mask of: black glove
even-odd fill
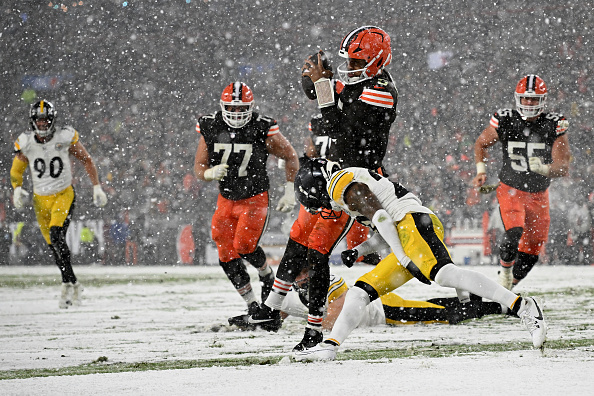
[[[341,253],[341,258],[343,262],[343,264],[349,268],[351,268],[354,264],[358,258],[358,251],[355,249],[349,249],[351,250],[346,250]]]

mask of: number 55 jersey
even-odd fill
[[[14,146],[15,152],[20,152],[27,157],[33,181],[33,190],[36,195],[45,196],[53,195],[62,191],[71,185],[72,179],[71,162],[69,156],[69,150],[70,146],[77,143],[79,138],[78,132],[72,126],[67,126],[57,129],[50,141],[43,143],[38,142],[35,134],[30,132],[22,133],[18,138]]]
[[[496,112],[490,120],[490,125],[496,129],[503,149],[503,164],[499,176],[501,182],[518,190],[532,193],[544,191],[550,186],[550,178],[534,172],[529,171],[528,162],[530,157],[540,157],[543,163],[548,164],[552,163],[552,148],[556,139],[565,134],[568,127],[568,122],[563,115],[555,113],[542,113],[533,121],[524,120],[516,110],[510,109],[503,109]]]

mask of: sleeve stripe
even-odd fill
[[[198,122],[196,125],[196,132],[199,134],[201,134],[200,125]]]
[[[308,124],[308,128],[310,132],[313,132],[312,126],[310,121],[310,123]]]
[[[280,128],[279,128],[278,124],[274,124],[276,125],[272,125],[269,130],[267,135],[268,137],[271,136],[278,134],[280,132]]]
[[[493,116],[490,121],[490,125],[496,129],[498,128],[499,124],[499,123],[498,119]]]
[[[385,92],[369,89],[364,89],[364,90],[360,97],[361,101],[368,104],[387,108],[392,108],[394,105],[394,100],[391,94]]]
[[[76,144],[79,140],[79,135],[77,131],[75,129],[74,131],[74,135],[71,141],[71,145]]]
[[[328,186],[328,191],[331,198],[338,203],[342,205],[342,196],[346,188],[352,181],[354,177],[353,173],[342,170],[338,172],[331,178],[329,188]]]

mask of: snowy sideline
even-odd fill
[[[29,288],[0,286],[0,356],[0,371],[69,367],[89,364],[105,358],[108,363],[164,362],[254,356],[287,356],[302,336],[304,320],[288,319],[278,333],[232,331],[225,325],[228,317],[244,312],[245,306],[219,267],[176,266],[116,267],[90,265],[75,268],[79,280],[85,287],[83,305],[65,310],[58,309],[58,270],[54,267],[0,267],[0,278],[38,279],[52,285],[33,283]],[[436,358],[417,356],[409,358],[301,364],[284,359],[279,364],[115,373],[4,380],[0,382],[0,395],[54,394],[101,395],[164,394],[189,394],[212,395],[235,393],[266,395],[279,394],[354,394],[362,391],[417,395],[475,393],[536,395],[591,394],[594,383],[587,373],[594,372],[594,345],[579,348],[547,349],[543,353],[523,347],[507,352],[484,352]],[[517,291],[539,297],[544,304],[549,323],[549,340],[574,340],[594,339],[594,295],[594,266],[537,266]],[[529,335],[517,319],[493,316],[457,325],[414,325],[357,329],[339,350],[355,350],[418,347],[425,345],[451,345],[529,342]],[[403,297],[420,299],[455,295],[452,290],[423,285],[413,280],[398,291]],[[350,269],[336,265],[332,271],[343,276],[349,284],[371,267],[360,266]],[[479,266],[472,268],[495,278],[496,266]],[[258,277],[250,270],[253,281]]]

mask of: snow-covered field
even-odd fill
[[[245,305],[219,267],[170,267],[154,266],[132,267],[87,266],[74,268],[85,289],[83,305],[65,310],[58,309],[58,270],[53,265],[41,267],[0,267],[0,394],[4,395],[179,394],[216,395],[220,394],[281,395],[384,393],[413,395],[508,394],[537,395],[592,394],[594,388],[594,266],[537,266],[516,292],[538,296],[544,304],[549,323],[548,341],[544,353],[532,349],[529,334],[516,318],[493,316],[456,325],[413,325],[357,329],[340,349],[337,362],[302,364],[285,358],[302,337],[304,320],[289,318],[278,333],[234,331],[226,325],[228,317],[243,313]],[[455,295],[452,290],[422,284],[413,280],[398,291],[404,298],[417,299]],[[350,268],[335,266],[332,271],[343,276],[349,284],[371,267],[363,266]],[[495,266],[472,267],[494,278],[496,274]],[[251,268],[252,279],[258,278]],[[257,281],[252,283],[259,293]]]

